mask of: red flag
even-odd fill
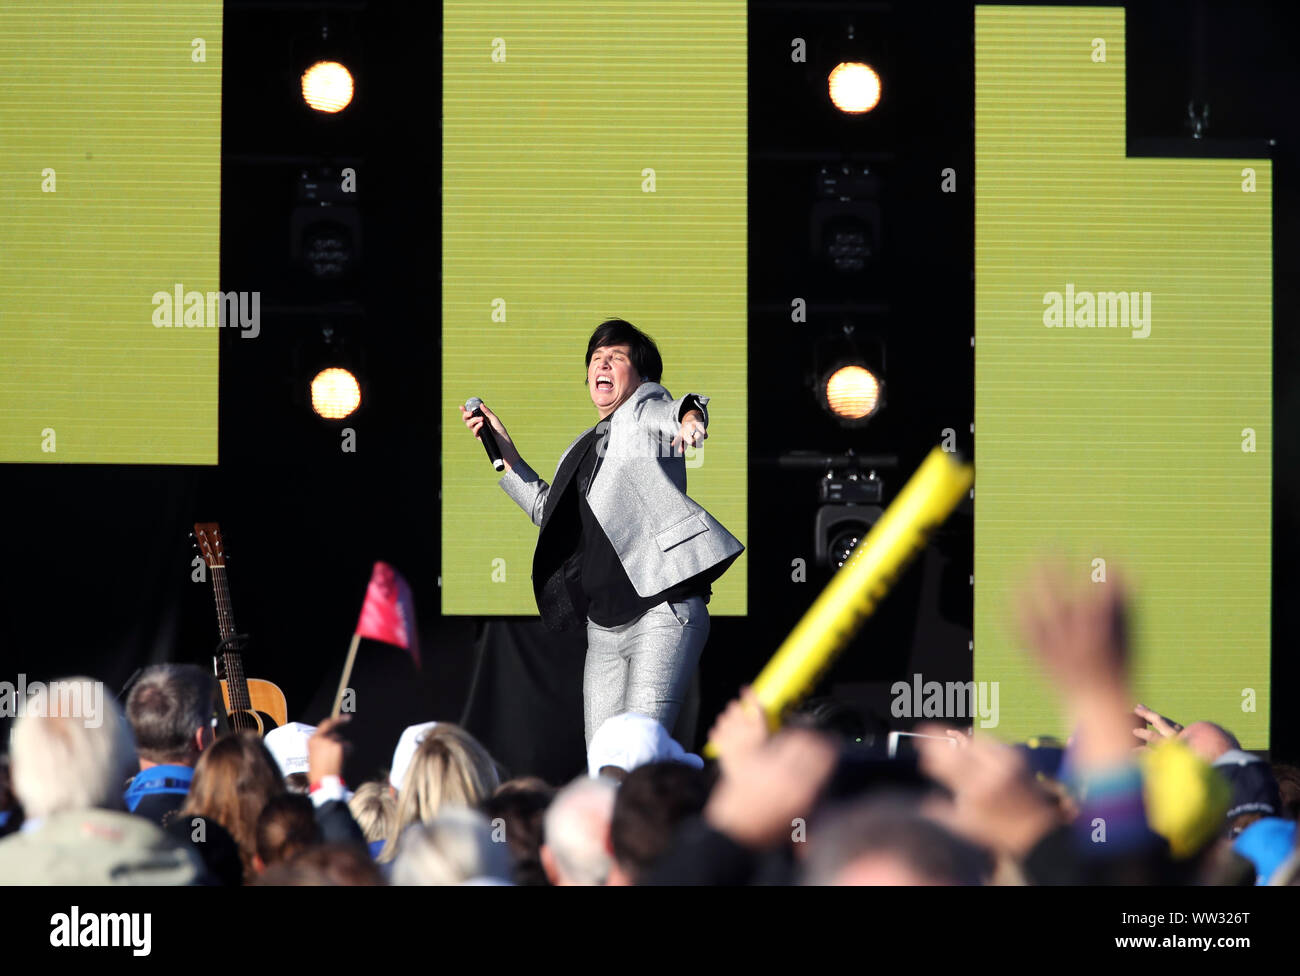
[[[413,599],[409,585],[401,575],[384,562],[376,562],[356,629],[357,635],[399,646],[409,651],[417,667],[421,665],[418,647]]]

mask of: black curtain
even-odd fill
[[[496,758],[508,776],[536,775],[555,785],[562,785],[586,770],[583,718],[582,677],[586,646],[585,630],[577,628],[557,634],[547,631],[537,618],[490,618],[483,624],[476,648],[475,674],[462,723]]]

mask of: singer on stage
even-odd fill
[[[531,578],[542,622],[553,631],[586,624],[587,646],[584,674],[584,725],[587,745],[606,718],[628,711],[652,716],[672,733],[710,628],[707,605],[713,583],[743,551],[743,545],[686,494],[685,446],[699,446],[707,436],[709,397],[691,394],[675,400],[659,382],[664,366],[654,341],[629,323],[616,319],[602,323],[589,339],[586,356],[586,384],[600,422],[579,436],[562,455],[550,486],[523,461],[502,422],[484,405],[481,416],[461,408],[467,426],[479,438],[484,423],[490,423],[507,470],[498,483],[540,529]]]

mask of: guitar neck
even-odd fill
[[[251,709],[251,702],[246,679],[242,666],[242,655],[227,643],[222,654],[232,712]],[[211,569],[213,581],[219,632],[222,642],[227,642],[237,634],[224,566],[215,566]]]

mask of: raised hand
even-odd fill
[[[509,469],[519,459],[519,455],[508,432],[498,417],[484,403],[479,406],[483,416],[475,416],[461,404],[460,409],[462,419],[469,430],[474,434],[475,438],[481,440],[480,433],[485,423],[490,423],[503,459]]]
[[[1155,728],[1150,729],[1143,726],[1132,731],[1135,736],[1148,744],[1166,738],[1176,737],[1183,731],[1184,726],[1151,710],[1138,703],[1132,712]]]
[[[739,843],[755,849],[763,849],[790,841],[793,819],[809,817],[838,760],[838,750],[826,736],[806,730],[787,730],[756,749],[734,753],[723,769],[723,775],[710,797],[704,813],[707,822]]]
[[[703,414],[697,410],[691,410],[686,413],[682,419],[680,429],[671,442],[671,446],[684,452],[688,447],[700,447],[709,436],[705,427]]]
[[[982,845],[1018,858],[1023,856],[1047,833],[1060,823],[1058,809],[1051,797],[1032,779],[1020,752],[986,737],[967,740],[964,748],[955,749],[939,739],[917,739],[921,768],[930,777],[950,790],[953,797],[951,803],[943,801],[933,804],[926,812],[956,832]],[[937,736],[952,732],[936,725],[925,725],[918,729],[921,733]]]
[[[709,740],[718,748],[718,759],[725,775],[733,759],[746,755],[762,747],[769,740],[770,732],[763,708],[756,695],[748,685],[741,689],[741,697],[731,701],[723,712],[719,715],[709,733]]]
[[[1128,592],[1125,583],[1112,573],[1112,581],[1104,583],[1072,582],[1064,567],[1058,563],[1044,566],[1020,596],[1018,611],[1021,636],[1054,682],[1069,712],[1076,732],[1076,759],[1080,769],[1098,769],[1127,762],[1133,748],[1133,719],[1127,673],[1129,649],[1127,623]]]
[[[327,718],[320,723],[308,741],[309,781],[316,784],[327,776],[342,777],[344,760],[348,745],[340,733],[340,728],[351,719],[351,715],[343,715],[336,718]]]
[[[1125,684],[1128,658],[1127,606],[1128,598],[1126,584],[1116,576],[1111,582],[1072,584],[1063,566],[1057,563],[1043,566],[1021,595],[1018,610],[1022,638],[1066,694],[1081,689],[1114,688]]]

